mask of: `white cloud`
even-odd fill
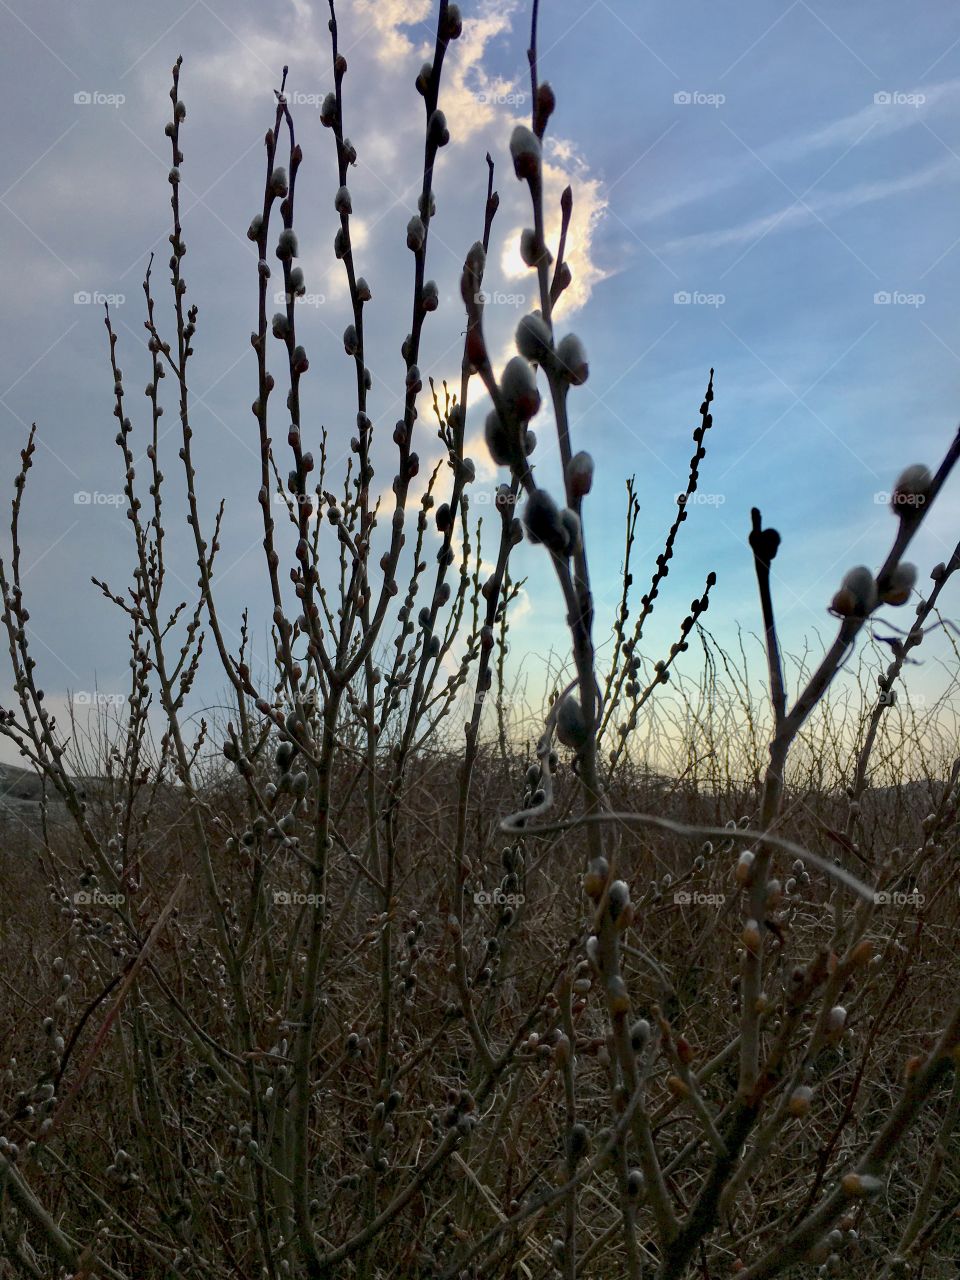
[[[822,127],[772,141],[757,148],[755,154],[746,152],[737,160],[724,162],[722,171],[658,195],[642,206],[639,217],[642,222],[650,222],[669,215],[680,209],[708,200],[757,176],[758,162],[778,172],[781,166],[803,159],[820,151],[836,149],[842,152],[863,142],[876,142],[924,124],[929,118],[945,112],[954,113],[960,100],[960,78],[908,91],[923,96],[924,100],[919,106],[871,103]]]
[[[573,192],[572,214],[564,255],[572,274],[572,283],[562,296],[558,306],[558,312],[568,314],[582,308],[589,299],[596,284],[607,276],[593,259],[594,241],[598,225],[607,209],[607,200],[601,181],[590,173],[588,165],[569,141],[561,138],[552,139],[547,135],[543,168],[545,221],[545,231],[548,244],[555,248],[559,239],[561,226],[560,197],[568,184]],[[536,296],[536,275],[523,261],[520,254],[521,231],[533,220],[529,217],[523,223],[516,225],[504,236],[500,259],[501,269],[508,280],[528,282],[532,298]]]
[[[355,11],[365,25],[364,39],[378,61],[390,65],[401,59],[407,64],[417,55],[425,57],[433,42],[433,30],[431,22],[432,0],[355,0]],[[410,36],[401,31],[401,27],[415,29]]]
[[[677,238],[663,245],[664,251],[713,248],[746,243],[767,235],[816,223],[820,217],[845,211],[894,197],[938,182],[957,173],[956,160],[948,158],[897,178],[858,184],[845,190],[814,197],[802,202],[794,202],[774,212],[731,227]]]

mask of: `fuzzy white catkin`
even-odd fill
[[[914,564],[901,561],[891,573],[889,583],[884,593],[884,599],[886,603],[898,605],[906,603],[916,583],[918,572]]]
[[[872,571],[867,567],[861,565],[849,570],[843,579],[840,590],[834,598],[834,609],[843,616],[867,616],[877,604],[877,585]]]
[[[629,887],[624,880],[616,880],[608,888],[608,902],[611,913],[614,917],[618,916],[630,901]]]
[[[408,248],[414,252],[418,252],[422,249],[425,242],[426,234],[426,230],[422,219],[415,214],[409,221],[407,225],[406,240]]]
[[[907,505],[913,500],[925,498],[931,486],[933,477],[928,467],[923,464],[914,464],[904,469],[895,483],[893,494],[893,507],[898,508]]]
[[[539,312],[535,312],[522,318],[516,332],[516,347],[521,356],[533,363],[542,364],[549,356],[552,350],[552,336],[550,328]]]
[[[744,887],[749,885],[752,879],[755,860],[755,854],[749,850],[745,850],[740,854],[736,869],[736,879],[739,884]]]
[[[451,140],[445,114],[442,110],[437,109],[431,115],[428,124],[428,136],[430,141],[438,147],[444,146]]]
[[[589,367],[585,349],[582,342],[576,335],[571,333],[566,335],[557,346],[556,357],[558,368],[562,375],[573,385],[582,385],[587,379],[589,372]]]
[[[510,464],[511,456],[507,429],[495,409],[486,416],[484,432],[486,443],[492,459],[497,465],[506,466]]]
[[[278,240],[277,255],[281,260],[299,257],[297,236],[292,228],[284,228],[281,232]]]
[[[847,1013],[846,1008],[840,1005],[836,1005],[830,1010],[826,1020],[826,1031],[834,1033],[841,1031],[846,1023]]]
[[[530,128],[524,125],[516,125],[510,138],[510,150],[517,178],[526,179],[534,177],[539,171],[541,158],[541,148],[539,140]]]
[[[574,498],[582,498],[591,492],[594,470],[594,464],[592,456],[584,451],[579,451],[569,461],[566,471],[566,477],[570,494]]]
[[[507,408],[520,422],[526,422],[535,415],[539,408],[541,397],[537,387],[535,373],[530,363],[520,355],[511,358],[505,367],[501,379],[501,394]]]
[[[581,706],[579,702],[572,694],[568,694],[562,701],[558,710],[556,720],[557,737],[562,744],[572,749],[580,749],[585,745],[587,738],[586,726]]]
[[[520,254],[523,261],[528,267],[535,267],[539,261],[541,250],[538,238],[534,230],[526,227],[521,233],[520,248]]]
[[[481,241],[475,241],[471,246],[467,253],[465,260],[465,268],[478,275],[482,274],[485,267],[486,257],[486,252]]]
[[[579,550],[581,545],[581,526],[579,516],[572,510],[568,508],[563,508],[560,514],[560,520],[566,535],[566,549],[568,554],[572,554]],[[532,432],[528,431],[527,436],[533,436]],[[532,452],[532,446],[527,452]]]

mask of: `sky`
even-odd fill
[[[883,0],[671,5],[607,0],[541,0],[540,71],[558,96],[545,153],[549,232],[557,230],[559,192],[573,185],[572,286],[557,316],[558,332],[576,331],[590,354],[590,381],[570,394],[574,445],[594,454],[598,480],[584,512],[603,655],[619,593],[627,478],[634,474],[642,509],[635,574],[639,586],[652,568],[683,487],[708,370],[715,367],[714,419],[699,490],[643,647],[652,659],[664,653],[709,570],[718,574],[707,624],[725,645],[759,625],[748,533],[752,505],[783,535],[773,586],[784,648],[816,650],[833,633],[827,605],[848,567],[881,564],[896,528],[884,498],[907,463],[937,464],[957,427],[960,365],[960,10],[941,2],[909,7]],[[217,587],[219,611],[235,644],[242,610],[250,607],[255,637],[266,629],[255,424],[256,364],[248,339],[256,318],[256,252],[244,233],[263,196],[264,144],[283,64],[305,162],[299,179],[297,229],[308,290],[297,323],[312,363],[305,385],[304,435],[315,447],[325,426],[332,465],[349,455],[353,373],[340,339],[350,314],[341,265],[332,258],[336,180],[332,135],[319,124],[319,103],[332,85],[325,6],[301,0],[179,0],[166,4],[0,0],[4,171],[0,183],[0,477],[11,495],[21,447],[34,420],[39,442],[23,515],[23,565],[31,641],[51,706],[121,699],[128,679],[124,621],[90,582],[92,573],[121,588],[132,568],[101,301],[110,298],[137,440],[147,443],[142,275],[153,251],[161,328],[171,322],[167,277],[169,67],[182,53],[182,179],[188,295],[200,308],[191,394],[201,509],[227,502]],[[529,118],[527,3],[465,0],[463,38],[451,47],[441,97],[453,140],[439,158],[429,274],[437,280],[442,304],[425,326],[422,373],[457,381],[464,321],[457,286],[464,253],[481,232],[488,150],[501,199],[485,282],[487,338],[499,364],[509,358],[516,321],[536,303],[517,248],[530,208],[508,160],[512,125]],[[413,260],[403,242],[419,189],[423,119],[413,80],[434,39],[435,7],[427,0],[342,0],[339,10],[346,128],[359,153],[351,179],[356,257],[374,295],[367,313],[378,484],[389,494],[392,429],[404,389],[400,344],[409,323]],[[513,627],[511,662],[539,689],[548,653],[568,654],[561,600],[540,548],[521,547],[514,572],[527,578]],[[922,573],[949,556],[960,534],[955,477],[925,523],[912,554]],[[474,387],[466,434],[478,469],[472,511],[482,514],[502,478],[481,442],[486,402]],[[945,637],[932,637],[910,683],[933,699],[955,660]],[[170,590],[191,598],[196,584],[185,523],[170,528]],[[558,489],[557,452],[547,419],[538,427],[537,481]],[[180,494],[176,412],[168,398],[165,473]],[[198,706],[216,702],[225,681],[212,661],[196,687]],[[439,453],[426,411],[419,450],[426,464]]]

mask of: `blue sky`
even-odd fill
[[[939,461],[957,423],[960,347],[956,302],[960,280],[960,13],[948,5],[747,3],[735,7],[542,0],[540,68],[558,94],[546,157],[553,204],[566,181],[574,185],[573,288],[558,323],[584,338],[592,377],[571,399],[576,444],[595,454],[599,481],[586,512],[602,644],[617,596],[627,475],[636,474],[643,511],[640,548],[651,567],[686,477],[691,435],[710,366],[716,367],[714,424],[701,474],[702,503],[692,512],[644,649],[659,657],[710,569],[719,576],[708,624],[723,641],[759,624],[747,534],[752,504],[784,535],[774,588],[786,648],[832,629],[826,608],[846,567],[883,560],[895,522],[880,500],[904,464]],[[165,311],[169,65],[183,53],[185,278],[201,309],[193,385],[198,481],[205,512],[223,495],[228,502],[218,595],[221,617],[234,628],[249,605],[256,635],[265,625],[254,418],[255,362],[248,343],[256,308],[256,254],[243,233],[261,198],[264,136],[284,61],[305,158],[297,223],[308,292],[299,321],[312,362],[306,397],[306,433],[328,427],[332,459],[345,456],[351,429],[351,368],[339,342],[349,307],[332,247],[336,182],[331,136],[319,126],[317,102],[331,86],[325,5],[184,0],[157,7],[92,0],[43,7],[2,0],[4,170],[0,196],[0,449],[9,492],[28,422],[38,421],[40,449],[28,492],[24,560],[34,650],[50,700],[81,690],[123,691],[126,680],[125,626],[89,582],[92,572],[121,586],[131,565],[115,430],[101,310],[84,295],[113,294],[122,363],[141,434],[148,422],[136,388],[147,381],[140,282],[151,248]],[[481,230],[486,149],[494,155],[501,198],[488,277],[488,337],[502,359],[532,289],[515,248],[529,210],[506,153],[512,123],[527,116],[527,5],[468,3],[441,99],[453,136],[439,163],[432,263],[442,305],[426,326],[422,371],[455,379],[463,324],[456,283],[465,250]],[[383,425],[377,475],[389,489],[392,427],[404,378],[399,346],[407,326],[412,270],[403,235],[416,198],[423,106],[412,85],[432,33],[430,2],[353,0],[340,5],[347,124],[360,158],[351,184],[363,272],[371,285],[375,423]],[[566,650],[561,603],[538,548],[521,548],[516,571],[529,577],[514,633],[514,656]],[[921,574],[949,555],[958,536],[956,478],[915,544]],[[478,437],[486,407],[476,395],[468,432],[479,472],[473,509],[480,510],[499,478]],[[171,589],[194,589],[185,524],[171,528]],[[914,685],[935,694],[951,651],[933,642]],[[178,486],[174,409],[168,403],[167,477]],[[541,480],[557,479],[546,423],[538,455]],[[211,663],[198,700],[213,700],[224,681]],[[430,423],[423,419],[423,458],[437,456]]]

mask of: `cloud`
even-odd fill
[[[680,237],[667,242],[663,247],[663,251],[715,248],[746,243],[774,233],[791,230],[817,222],[823,217],[891,198],[956,176],[957,168],[954,158],[948,158],[897,178],[858,184],[843,191],[812,197],[806,201],[796,201],[774,212],[732,227]]]
[[[708,200],[749,180],[757,174],[757,160],[776,171],[781,166],[799,161],[823,151],[834,149],[844,151],[868,140],[875,143],[924,124],[929,117],[955,113],[960,101],[960,77],[909,91],[914,95],[920,95],[924,99],[917,107],[873,102],[826,125],[759,146],[754,154],[746,154],[732,162],[726,161],[720,172],[656,196],[640,208],[640,222],[651,222],[669,215],[680,209]]]
[[[319,67],[324,80],[332,79],[327,32],[316,32],[311,14],[298,9],[287,30],[276,34],[265,34],[251,23],[233,32],[235,39],[219,51],[204,55],[202,70],[203,80],[236,98],[236,106],[261,112],[264,95],[279,85],[283,66],[288,64],[292,70],[288,80],[290,88],[304,90],[315,83]],[[152,93],[156,88],[152,64],[146,64],[141,77]]]
[[[589,300],[594,288],[608,275],[595,260],[594,251],[597,229],[607,209],[607,201],[601,181],[590,173],[588,165],[567,140],[548,138],[543,168],[544,186],[545,230],[548,243],[555,246],[559,240],[561,220],[560,197],[564,188],[569,184],[573,192],[573,211],[564,255],[572,274],[572,283],[562,296],[557,309],[561,315],[568,315],[583,308]],[[500,266],[507,280],[529,282],[531,291],[535,291],[535,274],[523,263],[520,253],[520,236],[528,221],[511,228],[504,238]]]
[[[526,187],[515,180],[507,155],[507,141],[515,124],[529,122],[529,89],[526,79],[515,82],[489,70],[491,45],[510,30],[520,4],[510,0],[505,4],[486,3],[464,22],[462,37],[448,49],[440,101],[449,121],[454,142],[441,154],[436,180],[441,218],[430,228],[433,252],[427,274],[437,272],[450,334],[464,325],[458,285],[464,250],[479,232],[478,163],[486,149],[497,158],[496,184],[501,198],[500,214],[494,224],[484,288],[494,295],[486,310],[485,331],[496,370],[514,354],[514,331],[520,316],[539,306],[536,275],[519,257],[519,233],[532,219]],[[560,231],[560,196],[568,184],[573,190],[573,211],[565,255],[573,281],[557,307],[562,333],[570,316],[584,306],[605,274],[595,260],[596,233],[608,206],[602,185],[570,139],[547,136],[543,160],[547,241],[556,247]],[[405,33],[418,12],[398,3],[387,3],[368,35],[372,52],[383,69],[380,94],[410,94],[419,50]],[[421,350],[425,389],[418,405],[421,423],[417,444],[422,469],[407,498],[408,510],[420,502],[431,467],[444,451],[436,438],[426,374],[432,374],[438,386],[444,378],[459,392],[462,344],[447,342],[439,360]],[[506,477],[490,460],[480,426],[487,409],[487,395],[479,378],[471,380],[465,453],[476,462],[478,487],[488,491]],[[409,186],[410,147],[399,146],[393,133],[379,155],[380,195]],[[423,112],[404,118],[408,133],[419,154]],[[379,493],[386,507],[392,507],[393,496],[386,478]],[[453,203],[473,221],[464,224],[464,213],[450,224],[448,211]],[[405,202],[413,207],[416,191],[410,188]],[[371,12],[371,5],[359,5],[361,16]],[[392,477],[392,455],[386,464],[386,475]],[[365,143],[361,155],[365,159],[371,144]],[[424,341],[433,337],[430,325]],[[523,301],[513,305],[513,294]]]
[[[849,147],[868,135],[874,141],[900,133],[923,123],[927,116],[945,112],[953,113],[960,104],[960,78],[928,86],[922,86],[909,91],[904,97],[914,97],[920,100],[917,106],[873,102],[861,109],[818,129],[772,143],[761,149],[760,154],[769,160],[792,161],[822,150]]]
[[[416,53],[425,58],[434,41],[434,30],[431,22],[432,0],[356,0],[355,7],[356,13],[365,23],[370,48],[378,61],[390,65],[400,60],[410,63]],[[416,42],[400,29],[415,27]]]

